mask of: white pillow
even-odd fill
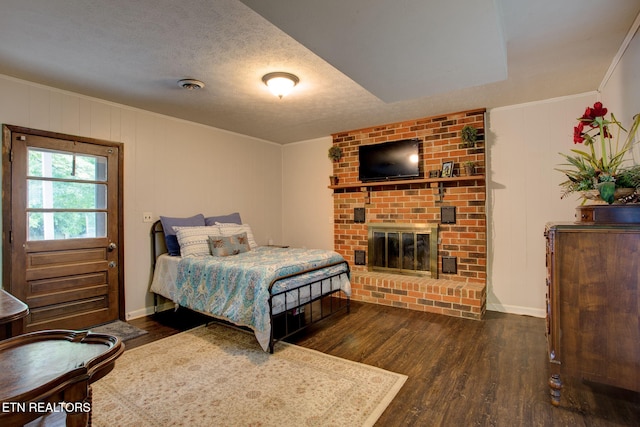
[[[220,228],[217,226],[197,226],[193,227],[175,226],[172,228],[175,230],[177,239],[180,247],[180,252],[182,257],[197,256],[210,256],[211,254],[208,240],[209,236],[217,237],[221,236]]]
[[[258,246],[255,240],[251,229],[249,224],[222,223],[216,222],[215,224],[220,227],[220,230],[223,236],[227,237],[246,232],[249,243],[250,248],[254,249]]]

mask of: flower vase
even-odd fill
[[[615,188],[613,195],[613,202],[608,202],[602,197],[599,189],[593,190],[587,190],[580,193],[586,203],[587,199],[588,200],[594,203],[599,204],[611,204],[616,201],[628,196],[634,193],[635,189],[631,188]]]
[[[605,201],[606,203],[611,204],[615,201],[615,182],[603,182],[598,184],[597,189],[599,193],[601,199]]]

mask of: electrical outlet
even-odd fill
[[[143,212],[143,222],[147,223],[152,222],[153,222],[153,216],[151,212]]]

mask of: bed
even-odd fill
[[[161,220],[152,225],[153,275],[150,291],[154,294],[154,307],[158,308],[158,295],[170,300],[178,307],[184,307],[252,330],[262,348],[272,354],[276,342],[292,335],[334,314],[341,312],[349,313],[351,288],[349,266],[342,256],[333,251],[272,246],[257,246],[254,241],[250,250],[228,256],[172,256],[167,253],[166,238]]]

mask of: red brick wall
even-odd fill
[[[387,285],[386,279],[381,298],[380,288],[370,286],[372,273],[365,273],[368,267],[354,265],[354,250],[367,251],[367,224],[353,223],[354,207],[365,207],[366,222],[440,223],[440,206],[456,206],[456,224],[439,224],[438,268],[441,284],[470,284],[474,291],[481,290],[472,308],[464,316],[480,318],[484,312],[486,280],[486,218],[485,214],[486,186],[485,178],[484,109],[480,109],[390,124],[334,134],[332,143],[342,148],[343,158],[334,165],[334,173],[339,179],[338,187],[334,189],[334,248],[349,261],[354,275],[354,299],[413,308],[414,299],[423,300],[420,295],[410,298],[407,292]],[[454,176],[465,176],[461,163],[467,160],[476,161],[478,177],[471,180],[442,182],[445,196],[439,197],[438,182],[428,182],[397,184],[367,184],[370,188],[364,191],[360,186],[342,189],[340,185],[358,184],[358,146],[417,137],[422,141],[420,160],[424,177],[428,178],[430,170],[440,170],[443,162],[454,161]],[[465,148],[460,139],[460,130],[469,123],[480,131],[474,148]],[[454,315],[455,300],[450,304],[440,304],[431,297],[425,309]],[[457,256],[457,274],[442,274],[442,256]],[[406,285],[407,275],[397,281]]]

